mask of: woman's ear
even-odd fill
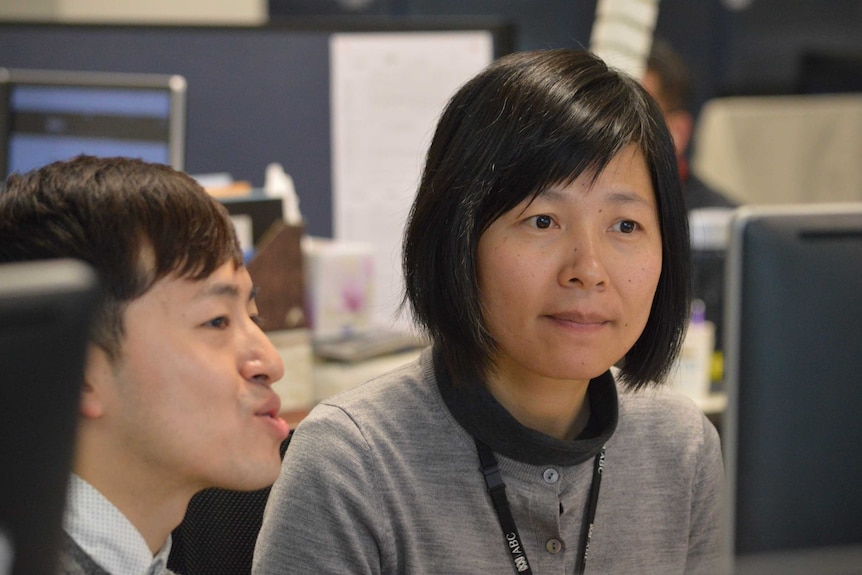
[[[107,390],[113,375],[111,362],[106,352],[100,347],[90,342],[87,347],[86,358],[79,410],[81,416],[88,419],[96,419],[103,416],[105,412],[105,403]]]

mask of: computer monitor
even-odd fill
[[[69,259],[26,263],[0,264],[0,471],[0,573],[18,575],[56,572],[57,553],[61,544],[61,525],[71,464],[88,329],[91,315],[98,298],[98,288],[94,273],[84,264]]]
[[[822,558],[838,549],[854,549],[851,556],[862,558],[862,331],[862,203],[743,207],[737,211],[732,226],[728,256],[724,352],[728,404],[722,427],[728,486],[726,556],[738,561],[761,556],[779,557],[802,552]]]
[[[186,82],[182,76],[174,75],[14,69],[0,69],[0,108],[3,112],[0,121],[0,172],[4,177],[13,172],[22,173],[54,161],[67,159],[82,153],[100,156],[126,156],[169,165],[181,170],[184,166],[185,116]]]

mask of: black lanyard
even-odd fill
[[[480,461],[486,484],[501,526],[505,542],[510,551],[515,573],[533,575],[505,493],[505,485],[499,467],[498,462],[491,449],[479,440],[475,440]],[[597,507],[605,456],[604,446],[595,458],[580,555],[577,559],[575,574],[580,575],[584,573]]]

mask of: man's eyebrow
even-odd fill
[[[206,297],[212,296],[219,297],[229,297],[234,298],[239,296],[240,292],[238,285],[229,283],[220,283],[215,283],[208,286],[203,290],[202,295]]]
[[[241,295],[241,291],[238,285],[230,283],[223,283],[219,282],[209,286],[201,292],[201,297],[214,297],[237,298]],[[249,292],[248,302],[251,302],[255,300],[260,290],[260,286],[252,286]]]

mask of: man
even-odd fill
[[[280,469],[279,446],[288,434],[288,425],[277,417],[281,402],[270,386],[283,375],[282,360],[259,326],[252,281],[245,267],[233,228],[225,210],[189,177],[168,167],[129,159],[84,157],[58,162],[26,174],[10,176],[0,196],[0,262],[72,257],[89,263],[99,275],[105,295],[92,326],[80,403],[78,428],[64,527],[68,537],[61,559],[62,574],[165,574],[173,529],[181,522],[192,495],[208,486],[250,491],[271,485]]]
[[[678,163],[687,210],[691,210],[708,207],[736,207],[735,202],[712,188],[691,173],[686,156],[694,128],[694,120],[689,108],[691,101],[691,85],[688,70],[680,55],[663,39],[656,38],[647,61],[647,67],[642,83],[644,87],[659,104],[662,109],[677,152]]]

